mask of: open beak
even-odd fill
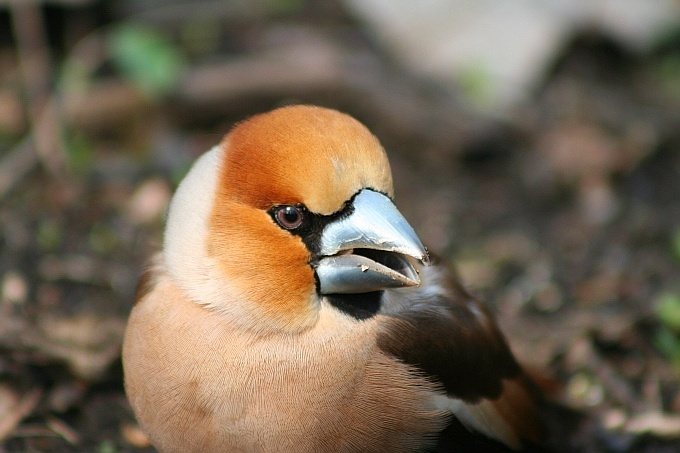
[[[429,257],[427,251],[411,227],[387,196],[365,188],[354,197],[352,214],[327,225],[321,236],[320,247],[320,259],[316,268],[322,294],[364,293],[386,289],[419,285],[421,280],[411,261],[412,257],[425,265],[429,265]]]

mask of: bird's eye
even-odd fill
[[[278,208],[275,214],[276,221],[284,228],[290,230],[298,228],[302,224],[303,220],[303,216],[301,211],[298,207],[294,206],[283,206]]]

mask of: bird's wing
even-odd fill
[[[423,284],[418,288],[386,291],[382,312],[385,316],[385,327],[378,339],[381,349],[418,369],[441,386],[442,394],[435,397],[435,403],[439,408],[449,410],[464,426],[498,440],[513,448],[520,448],[525,441],[538,442],[542,436],[543,429],[535,404],[539,396],[515,359],[503,335],[489,312],[479,300],[463,288],[454,272],[444,264],[438,263],[429,268],[423,268]]]

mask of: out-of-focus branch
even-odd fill
[[[65,163],[63,151],[60,141],[61,137],[60,127],[54,102],[49,102],[52,73],[48,44],[40,5],[34,2],[17,0],[9,3],[9,7],[19,60],[20,69],[24,82],[24,88],[31,122],[33,143],[37,152],[37,156],[51,173],[56,177],[61,177],[65,171]],[[27,151],[23,151],[23,159],[28,159],[32,154]]]
[[[34,166],[38,161],[31,135],[22,141],[0,161],[0,199],[2,199],[16,183],[22,179]]]
[[[42,396],[43,392],[40,388],[35,388],[28,392],[0,418],[0,442],[7,438],[21,421],[26,417],[30,415]]]

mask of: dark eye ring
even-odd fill
[[[301,209],[295,206],[286,205],[288,206],[282,206],[277,209],[275,213],[275,218],[278,223],[284,228],[290,230],[298,228],[302,224],[303,220],[303,215]]]

